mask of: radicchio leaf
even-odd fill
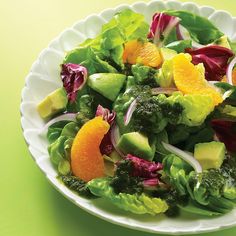
[[[100,145],[100,149],[101,153],[106,155],[110,155],[114,149],[111,138],[111,128],[106,135],[105,133],[105,135]],[[105,121],[106,121],[112,126],[113,123],[116,116],[116,113],[112,111],[111,113],[110,110],[101,106],[102,105],[98,105],[96,112],[96,116],[102,116]]]
[[[160,175],[158,172],[158,171],[163,169],[163,167],[161,163],[157,163],[148,161],[134,156],[130,154],[128,154],[125,159],[131,161],[133,164],[133,170],[131,174],[134,176],[143,178],[148,179],[158,178]]]
[[[65,63],[67,64],[62,64],[61,77],[63,84],[64,87],[67,93],[68,100],[72,103],[75,102],[78,91],[81,90],[86,82],[87,78],[87,70],[84,66],[77,64],[69,63]]]
[[[174,28],[176,28],[179,24],[180,20],[178,17],[167,15],[169,14],[161,13],[157,13],[153,15],[152,22],[150,28],[150,30],[148,36],[149,39],[153,39],[154,44],[155,44],[160,47],[162,46],[163,42],[168,36]]]
[[[192,63],[196,65],[200,63],[203,63],[205,68],[205,76],[208,81],[220,81],[222,78],[226,73],[227,66],[230,58],[234,55],[232,51],[230,49],[220,46],[215,45],[211,45],[209,46],[203,47],[199,49],[186,49],[187,53],[191,54],[192,58]]]
[[[116,114],[113,110],[112,112],[108,109],[103,107],[100,105],[98,105],[96,112],[96,116],[102,116],[104,120],[108,122],[111,126],[112,124],[113,123],[116,116]]]
[[[236,122],[229,121],[223,120],[213,120],[211,123],[213,129],[215,130],[217,138],[222,142],[224,143],[228,151],[232,152],[236,152]]]

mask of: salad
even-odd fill
[[[144,16],[126,8],[117,14],[107,23],[103,25],[99,34],[94,38],[88,39],[66,54],[60,68],[60,78],[63,85],[51,93],[37,105],[38,113],[46,123],[42,131],[48,139],[48,152],[52,163],[58,171],[58,178],[70,189],[87,198],[102,198],[122,209],[137,214],[155,214],[163,213],[170,217],[178,216],[182,210],[196,215],[217,216],[231,211],[236,203],[236,70],[236,43],[231,42],[220,30],[207,19],[186,11],[169,10],[155,13],[150,25],[145,21]]]

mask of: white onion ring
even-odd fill
[[[231,85],[233,85],[232,75],[233,69],[236,63],[236,58],[235,56],[229,64],[226,70],[226,74],[227,82]]]
[[[79,113],[67,113],[63,114],[59,116],[58,116],[46,123],[42,130],[41,129],[40,135],[45,135],[49,127],[50,126],[55,123],[61,121],[65,120],[66,121],[76,121],[76,115]]]
[[[134,111],[135,111],[137,104],[137,102],[135,98],[132,103],[130,105],[125,115],[124,120],[124,124],[126,127],[129,123],[132,117]]]
[[[163,145],[165,149],[171,152],[172,153],[173,153],[185,161],[193,167],[197,174],[198,173],[202,173],[202,168],[200,164],[193,156],[186,152],[173,146],[173,145],[168,144],[164,142],[162,142]]]

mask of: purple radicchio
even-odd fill
[[[220,46],[215,45],[211,45],[209,46],[203,47],[199,49],[186,49],[186,52],[190,54],[192,57],[192,63],[196,65],[200,63],[203,63],[205,68],[205,76],[208,81],[220,81],[224,75],[225,75],[229,60],[234,54],[230,49]]]
[[[104,120],[108,122],[111,126],[112,124],[113,123],[116,116],[116,114],[113,110],[112,112],[108,109],[103,107],[100,105],[98,105],[96,112],[96,116],[102,116]]]
[[[141,158],[128,154],[125,159],[131,161],[133,165],[133,170],[131,174],[132,176],[139,177],[146,179],[152,179],[160,177],[160,173],[157,172],[163,169],[163,167],[161,163],[157,163],[145,160]]]
[[[67,93],[68,100],[72,103],[75,102],[78,91],[81,90],[86,82],[87,78],[87,70],[84,66],[77,64],[69,63],[65,63],[67,64],[62,64],[61,78],[63,83],[63,85]]]
[[[102,140],[101,144],[100,145],[100,149],[101,153],[106,155],[110,155],[114,149],[114,147],[112,143],[111,130],[111,128],[107,133]],[[96,116],[102,116],[105,121],[106,121],[112,126],[113,123],[116,116],[116,113],[112,111],[112,112],[108,109],[103,107],[100,105],[98,105],[96,112]]]
[[[150,28],[150,30],[148,34],[148,38],[153,40],[153,43],[160,47],[162,46],[163,42],[168,36],[172,31],[175,27],[176,33],[178,33],[178,29],[180,20],[178,17],[167,15],[169,14],[161,13],[156,13],[153,15],[152,22]]]

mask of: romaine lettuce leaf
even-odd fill
[[[112,187],[110,185],[110,178],[99,178],[91,180],[87,184],[87,185],[90,191],[95,195],[99,197],[102,197],[109,201],[118,207],[127,211],[134,212],[132,213],[139,214],[148,214],[155,215],[164,212],[168,209],[168,207],[167,203],[163,200],[159,198],[150,197],[147,195],[143,193],[141,195],[135,194],[129,194],[123,193],[115,194]]]
[[[63,63],[71,63],[78,64],[82,65],[88,69],[89,75],[96,73],[108,72],[112,73],[116,73],[117,71],[116,69],[107,62],[103,60],[99,57],[97,52],[95,50],[88,46],[89,47],[80,47],[76,48],[71,51],[68,52],[65,58]]]
[[[144,20],[144,15],[136,13],[129,9],[126,9],[116,14],[108,23],[103,25],[102,29],[100,34],[93,39],[89,39],[80,45],[84,47],[88,46],[99,51],[107,61],[109,61],[113,64],[117,65],[121,68],[124,67],[122,58],[123,52],[123,44],[127,41],[134,39],[141,39],[145,40],[148,32],[148,24]]]
[[[190,126],[198,126],[202,124],[205,120],[208,115],[214,110],[214,103],[212,97],[208,95],[196,94],[190,94],[184,95],[180,92],[176,92],[171,96],[166,99],[174,103],[176,102],[183,106],[184,108],[182,119],[180,123]]]

